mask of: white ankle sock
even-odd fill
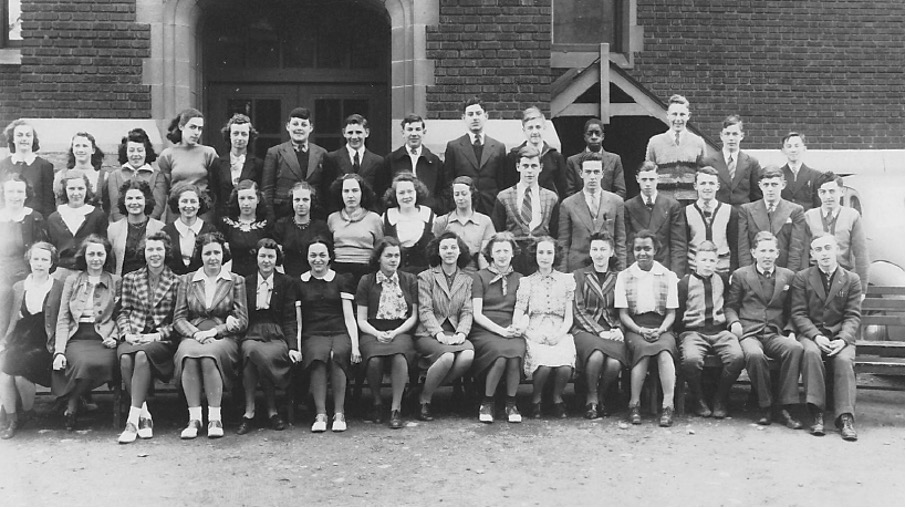
[[[221,407],[208,406],[208,420],[211,421],[215,420],[220,421],[221,419]]]
[[[127,419],[127,423],[131,423],[137,427],[139,422],[139,418],[141,413],[141,408],[135,407],[130,407],[129,412]]]
[[[147,403],[145,402],[144,401],[141,407],[141,412],[140,417],[149,419],[151,418],[151,414],[148,409],[147,407]]]
[[[188,407],[189,417],[190,420],[196,420],[200,422],[202,419],[202,409],[199,405],[195,407]]]

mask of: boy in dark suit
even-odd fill
[[[655,260],[679,276],[685,275],[687,256],[686,228],[683,208],[674,198],[658,193],[658,167],[652,162],[643,162],[636,177],[640,187],[640,195],[633,197],[625,202],[626,244],[632,246],[636,233],[643,230],[650,230],[656,237],[660,246],[655,255]],[[626,267],[631,265],[635,260],[631,249],[627,249]]]
[[[364,144],[371,133],[367,119],[357,113],[346,117],[342,133],[346,141],[345,146],[328,154],[326,159],[329,165],[329,172],[331,180],[343,175],[353,173],[359,174],[374,190],[377,171],[383,163],[383,158],[367,149]]]
[[[813,435],[819,436],[824,435],[824,416],[826,392],[826,366],[830,370],[833,380],[834,420],[845,441],[856,441],[857,436],[854,426],[854,412],[856,393],[856,383],[854,367],[856,348],[855,343],[860,332],[862,290],[859,276],[839,266],[837,259],[838,243],[832,234],[826,233],[811,240],[811,254],[817,265],[798,272],[793,280],[791,318],[799,334],[799,341],[803,347],[802,375],[808,404],[813,420],[810,430]]]
[[[781,198],[781,192],[785,184],[783,174],[775,167],[766,167],[760,176],[759,185],[763,194],[763,199],[740,207],[739,212],[738,252],[740,266],[745,266],[752,263],[750,252],[754,245],[755,236],[762,231],[768,231],[777,238],[779,253],[776,265],[796,271],[807,266],[808,260],[806,251],[806,225],[803,211],[801,206]]]
[[[448,142],[445,151],[443,176],[445,180],[441,188],[447,189],[454,178],[461,176],[470,176],[479,192],[478,200],[474,204],[475,211],[488,215],[492,213],[498,193],[516,181],[514,169],[506,167],[506,150],[502,143],[486,135],[483,130],[488,118],[486,110],[478,97],[473,97],[464,104],[462,118],[469,132],[461,137]]]
[[[543,114],[537,106],[531,106],[523,111],[522,120],[523,133],[526,139],[522,144],[510,150],[507,156],[506,168],[513,168],[517,166],[520,149],[525,146],[532,146],[541,153],[542,171],[538,178],[539,185],[557,193],[560,201],[567,196],[567,169],[565,159],[558,151],[543,140],[543,133],[546,128],[546,121]]]
[[[759,403],[760,411],[756,424],[769,425],[772,420],[771,408],[774,403],[768,358],[780,361],[780,391],[781,419],[786,426],[792,429],[801,429],[803,425],[790,414],[790,407],[799,402],[798,384],[803,348],[796,340],[789,318],[790,286],[795,275],[791,270],[775,265],[779,252],[777,239],[768,231],[761,231],[755,237],[751,251],[755,264],[744,266],[735,271],[731,278],[730,292],[725,303],[725,311],[730,330],[739,340],[745,356],[746,368]]]
[[[789,161],[781,169],[787,184],[782,193],[782,197],[787,200],[800,205],[805,210],[820,206],[820,202],[817,196],[817,188],[814,181],[820,176],[821,172],[807,166],[802,161],[802,157],[807,150],[805,136],[797,132],[791,132],[782,139],[782,151]]]
[[[430,194],[426,204],[437,213],[442,213],[446,207],[443,198],[443,165],[440,158],[423,145],[426,128],[423,118],[415,114],[408,114],[400,124],[405,142],[403,146],[387,155],[377,173],[375,188],[376,195],[382,197],[391,184],[394,177],[400,173],[407,172],[413,173],[427,188]]]
[[[702,165],[713,167],[717,170],[720,182],[720,187],[717,193],[717,200],[737,206],[762,199],[762,194],[757,182],[761,172],[761,166],[757,160],[740,150],[740,145],[745,136],[743,120],[737,115],[730,115],[724,119],[720,137],[722,144],[721,152],[705,157]]]
[[[567,190],[566,195],[570,196],[581,191],[583,187],[582,170],[582,163],[592,154],[599,155],[602,162],[602,170],[601,189],[616,194],[622,199],[626,199],[626,189],[623,165],[621,157],[617,154],[603,150],[604,131],[602,120],[593,117],[584,124],[584,139],[587,147],[583,152],[570,156],[567,160]]]

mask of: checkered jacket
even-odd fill
[[[529,230],[529,226],[522,218],[521,211],[518,207],[518,198],[517,187],[513,186],[498,193],[491,218],[497,231],[509,231],[519,240],[538,237],[547,235],[556,237],[556,230],[558,219],[556,215],[557,211],[558,195],[551,190],[541,187],[540,191],[541,213],[541,224],[533,230]]]
[[[160,332],[164,341],[170,339],[173,331],[173,317],[179,280],[179,276],[165,266],[157,286],[152,292],[148,285],[148,271],[146,267],[127,274],[123,277],[120,301],[121,307],[117,318],[117,322],[121,338],[128,334]]]

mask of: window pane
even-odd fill
[[[280,66],[280,42],[278,32],[271,20],[263,17],[254,21],[249,27],[249,67],[254,68],[276,68]]]
[[[615,44],[614,30],[616,20],[614,15],[616,2],[621,0],[553,0],[553,42],[560,44],[595,44],[606,43]]]
[[[253,124],[260,133],[265,134],[275,134],[282,135],[281,116],[281,101],[278,99],[259,99],[255,101],[255,114],[253,118]]]
[[[321,132],[340,133],[343,119],[341,107],[341,100],[337,99],[319,99],[315,101],[315,116],[314,123],[318,126],[317,130]]]
[[[252,112],[252,107],[251,100],[247,99],[230,99],[228,102],[228,107],[227,118],[231,118],[235,114],[243,114],[251,118]]]
[[[22,41],[21,28],[21,0],[8,0],[8,14],[6,22],[8,27],[8,40],[13,41]]]

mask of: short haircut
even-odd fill
[[[396,195],[396,188],[399,183],[407,182],[412,183],[416,193],[416,206],[424,204],[429,197],[430,193],[424,183],[413,174],[408,172],[403,172],[394,177],[390,186],[385,193],[383,197],[383,201],[388,208],[399,207]]]
[[[815,235],[811,236],[809,243],[811,249],[811,244],[818,240],[829,238],[833,241],[834,245],[839,246],[839,243],[835,235],[829,232],[823,231]]]
[[[461,110],[464,115],[467,108],[473,105],[478,105],[482,110],[486,112],[487,110],[484,104],[480,98],[476,96],[468,98],[462,105]]]
[[[644,161],[640,166],[637,173],[648,172],[652,171],[657,172],[658,166],[654,162],[650,161]]]
[[[801,140],[803,145],[807,145],[807,143],[805,135],[798,132],[792,131],[782,137],[781,146],[782,148],[786,144],[788,140],[794,137],[799,137]]]
[[[718,249],[717,245],[713,242],[709,240],[705,240],[700,242],[696,248],[696,255],[703,252],[712,252],[716,254],[718,253]]]
[[[311,124],[311,113],[309,109],[304,107],[297,107],[290,111],[287,121],[289,122],[293,118],[297,118],[305,120],[309,120]]]
[[[744,123],[740,116],[735,114],[731,114],[726,117],[725,118],[722,123],[722,130],[726,128],[734,125],[738,125],[740,130],[744,132]]]
[[[349,125],[354,124],[362,126],[366,130],[370,130],[370,128],[367,119],[363,116],[359,114],[353,114],[346,117],[344,121],[343,127],[343,131],[345,131],[345,127]]]
[[[696,183],[698,180],[698,175],[706,175],[710,176],[719,177],[719,173],[714,167],[710,166],[704,166],[697,169],[695,179]]]
[[[84,202],[89,204],[94,198],[95,194],[91,187],[90,181],[87,174],[83,171],[74,169],[67,169],[62,172],[59,182],[59,187],[57,191],[57,201],[61,204],[69,204],[69,199],[66,190],[66,182],[73,179],[82,179],[86,187]]]
[[[528,247],[529,261],[533,271],[537,271],[537,249],[540,244],[546,242],[552,243],[554,250],[554,254],[553,267],[555,268],[560,265],[562,259],[563,251],[562,247],[558,241],[550,236],[545,235],[535,238]]]
[[[758,181],[766,179],[777,178],[785,179],[784,175],[780,168],[776,166],[766,166],[762,171],[759,176]]]
[[[197,238],[196,238],[192,264],[198,265],[202,265],[202,251],[204,246],[212,243],[216,243],[220,245],[223,251],[222,264],[228,262],[231,258],[230,250],[227,242],[223,234],[217,231],[200,234]]]
[[[231,128],[234,125],[242,125],[249,124],[249,136],[248,147],[253,147],[259,133],[252,124],[251,119],[246,115],[240,113],[236,113],[226,123],[221,130],[223,140],[231,147],[231,138],[230,140]]]
[[[120,215],[127,216],[128,214],[125,204],[126,195],[129,190],[139,190],[142,194],[145,200],[145,205],[143,213],[148,217],[153,212],[155,205],[153,194],[149,184],[145,181],[137,178],[133,178],[123,183],[120,187],[116,205]]]
[[[540,118],[542,121],[545,119],[544,115],[541,111],[537,106],[530,106],[523,111],[521,121],[523,125],[532,120]]]
[[[145,249],[148,242],[153,241],[159,241],[164,244],[165,254],[165,265],[170,263],[172,255],[172,244],[169,235],[161,230],[144,237],[139,241],[138,251],[142,253]]]
[[[238,192],[245,190],[254,190],[258,199],[258,203],[255,212],[257,221],[264,220],[267,214],[267,208],[261,191],[258,184],[254,180],[248,179],[244,179],[237,183],[231,192],[227,207],[227,213],[230,218],[234,219],[238,219],[240,212],[238,201]]]
[[[755,236],[752,245],[755,250],[761,242],[768,241],[773,242],[776,249],[778,247],[778,243],[777,239],[771,232],[767,231],[759,231]]]
[[[385,236],[376,242],[370,258],[370,267],[376,271],[380,269],[380,259],[387,247],[397,247],[402,251],[400,242],[397,238],[390,236]]]
[[[467,245],[464,242],[457,234],[451,231],[447,231],[430,241],[426,248],[426,252],[429,264],[432,267],[440,266],[442,262],[439,253],[439,248],[442,241],[452,239],[456,239],[460,252],[456,264],[461,269],[466,267],[471,261],[471,255]]]
[[[103,160],[105,156],[104,152],[98,147],[94,136],[86,132],[77,132],[71,139],[70,145],[68,151],[67,164],[67,168],[71,169],[75,167],[75,158],[72,147],[72,141],[74,141],[76,137],[83,137],[89,140],[95,153],[91,155],[90,163],[95,170],[100,170],[103,164]]]
[[[49,271],[53,271],[59,261],[59,253],[55,246],[49,242],[45,241],[39,241],[34,243],[26,249],[24,256],[26,264],[30,272],[30,265],[29,263],[32,252],[37,249],[47,250],[51,256],[51,266]]]
[[[187,192],[191,192],[195,193],[199,201],[199,208],[197,214],[201,215],[209,210],[210,204],[207,193],[203,193],[197,185],[185,182],[180,182],[172,188],[168,197],[168,205],[172,213],[179,215],[179,200],[182,195]]]
[[[341,209],[345,208],[345,205],[342,194],[343,183],[347,180],[354,180],[358,183],[361,190],[361,195],[360,206],[369,211],[374,203],[375,195],[371,187],[359,174],[353,173],[349,173],[339,177],[331,184],[330,189],[336,205]]]
[[[33,135],[32,152],[37,152],[40,148],[40,146],[37,133],[32,125],[23,119],[18,119],[13,121],[4,129],[4,133],[10,153],[15,153],[16,150],[14,137],[15,133],[15,128],[21,126],[28,126],[31,130]]]
[[[166,137],[170,141],[175,144],[180,144],[182,140],[182,128],[193,118],[204,118],[204,115],[198,110],[194,108],[188,108],[181,111],[170,123]]]
[[[87,271],[87,264],[85,257],[88,244],[95,244],[103,246],[106,254],[106,258],[103,270],[112,273],[114,270],[115,263],[112,252],[112,244],[107,238],[95,233],[92,233],[83,239],[80,243],[75,256],[75,269],[79,271]]]
[[[299,180],[301,181],[295,183],[292,187],[289,194],[291,200],[294,193],[298,190],[308,190],[310,194],[311,200],[310,211],[316,207],[318,203],[318,194],[314,187],[308,182],[304,180]]]
[[[815,179],[814,184],[815,189],[818,189],[825,184],[832,182],[835,182],[840,188],[844,187],[844,183],[843,178],[831,171],[828,171],[821,174]]]
[[[416,123],[422,123],[423,127],[425,126],[425,122],[423,118],[418,114],[410,113],[405,116],[400,123],[401,128],[405,128],[407,124]]]
[[[668,99],[668,107],[673,104],[677,104],[684,105],[688,108],[690,107],[690,103],[683,95],[675,94]]]
[[[282,265],[284,261],[284,256],[282,248],[280,244],[275,240],[271,238],[261,238],[256,244],[254,251],[257,257],[258,252],[263,248],[267,249],[276,250],[276,265]]]
[[[583,129],[583,134],[588,131],[589,127],[596,125],[600,127],[603,133],[604,125],[602,120],[598,118],[591,118],[585,122]]]
[[[526,144],[519,149],[517,153],[517,165],[519,160],[519,159],[526,158],[541,158],[541,152],[536,148],[530,145]]]
[[[34,193],[33,190],[27,181],[22,178],[21,174],[16,173],[12,173],[0,182],[0,208],[5,207],[6,206],[5,197],[5,193],[6,185],[13,182],[23,184],[25,187],[25,201],[29,201],[33,197]]]
[[[635,243],[639,240],[650,239],[652,240],[655,251],[656,252],[660,249],[661,245],[658,239],[651,230],[646,229],[642,229],[634,235],[633,241],[631,246],[631,250],[634,250]]]
[[[307,249],[305,253],[306,258],[307,258],[311,247],[314,245],[320,244],[325,246],[328,252],[328,256],[330,260],[334,260],[334,253],[333,242],[328,238],[322,235],[318,235],[308,244]]]
[[[145,151],[145,163],[149,164],[157,160],[157,153],[155,151],[148,135],[142,128],[136,128],[129,131],[122,139],[118,149],[118,162],[125,165],[128,161],[128,156],[127,151],[129,142],[140,143],[144,145]]]
[[[521,251],[514,235],[508,231],[503,231],[494,234],[489,241],[482,252],[488,262],[492,263],[492,253],[494,244],[499,243],[509,243],[511,246],[514,259]]]
[[[598,231],[589,236],[589,247],[592,242],[597,241],[603,241],[609,244],[610,248],[615,250],[615,242],[613,237],[606,231]]]

